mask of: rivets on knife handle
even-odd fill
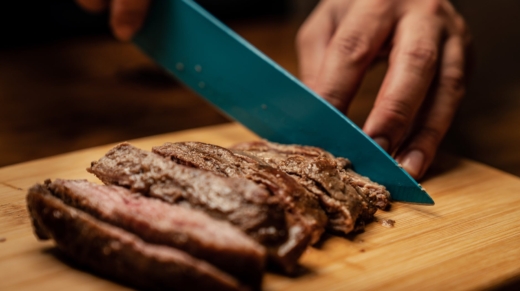
[[[199,88],[201,88],[201,89],[205,88],[206,85],[205,84],[203,81],[200,81],[198,84]]]
[[[178,62],[175,66],[175,68],[179,71],[183,71],[184,69],[184,64],[182,62]]]
[[[195,65],[194,69],[195,69],[196,72],[200,73],[202,71],[202,67],[199,65]]]

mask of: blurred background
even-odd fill
[[[27,1],[6,1],[0,11],[0,142],[0,166],[4,166],[94,146],[174,131],[230,122],[195,95],[174,81],[129,43],[118,42],[111,36],[107,23],[107,14],[94,15],[83,12],[71,0]],[[442,150],[482,162],[520,177],[520,0],[460,0],[455,3],[468,22],[474,38],[473,67],[467,96],[453,126],[443,144]],[[219,0],[198,1],[250,42],[290,72],[297,75],[297,64],[293,41],[298,28],[315,4],[317,0]],[[361,125],[368,114],[385,72],[387,66],[383,63],[374,66],[367,76],[349,112],[349,117]]]

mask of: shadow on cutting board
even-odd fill
[[[105,280],[130,288],[137,290],[143,290],[145,289],[140,289],[133,285],[123,281],[117,278],[107,275],[89,267],[79,263],[69,257],[56,246],[52,246],[44,248],[41,252],[45,255],[49,255],[52,256],[62,263],[75,270],[87,273],[98,277]],[[290,275],[284,274],[275,270],[269,270],[269,273],[271,273],[291,278],[297,278],[316,273],[314,271],[300,264],[297,268],[294,274]],[[264,273],[268,273],[267,271]]]
[[[497,287],[488,289],[490,291],[516,291],[520,290],[520,276],[516,277],[506,281],[507,282]]]
[[[42,250],[43,255],[50,255],[56,258],[62,263],[75,270],[87,273],[108,281],[110,281],[123,286],[129,288],[136,290],[143,290],[145,289],[140,289],[116,278],[106,275],[88,267],[78,263],[64,254],[57,246],[49,247]]]
[[[451,171],[457,168],[462,163],[461,159],[451,154],[446,153],[442,152],[437,154],[434,161],[420,182],[428,181],[428,180]]]

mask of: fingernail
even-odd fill
[[[121,26],[114,29],[114,33],[117,38],[122,41],[130,41],[134,34],[135,30],[133,27],[129,26]]]
[[[387,138],[381,137],[377,137],[373,139],[383,150],[388,151],[390,143],[389,142]]]
[[[424,155],[422,151],[418,150],[411,150],[402,160],[401,166],[412,176],[414,177],[418,177],[421,172],[424,160]]]

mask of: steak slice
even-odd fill
[[[322,206],[329,216],[329,228],[343,233],[347,233],[353,230],[357,221],[358,228],[363,226],[365,221],[372,220],[377,207],[384,209],[389,203],[389,194],[385,187],[355,173],[350,167],[350,162],[344,158],[336,158],[329,153],[319,148],[307,146],[293,145],[285,145],[263,141],[255,141],[235,145],[231,148],[236,151],[241,151],[255,156],[272,166],[280,169],[292,176],[301,184],[319,197]]]
[[[348,159],[336,157],[338,167],[342,180],[351,185],[361,194],[368,199],[370,203],[379,209],[385,210],[390,207],[391,195],[385,186],[379,184],[370,180],[368,177],[362,176],[354,171],[351,167],[351,163]]]
[[[221,177],[207,171],[191,168],[177,164],[156,154],[136,148],[127,143],[122,143],[112,149],[103,157],[99,161],[93,162],[88,171],[94,174],[106,184],[113,184],[129,188],[134,192],[142,193],[147,196],[158,198],[171,203],[202,210],[211,216],[218,219],[227,220],[266,247],[269,260],[286,272],[291,272],[295,269],[298,259],[305,250],[310,240],[310,236],[304,227],[300,224],[292,224],[286,219],[278,197],[273,196],[263,188],[246,179]]]
[[[36,185],[29,190],[27,197],[28,207],[37,236],[41,239],[54,239],[59,249],[67,255],[83,265],[104,274],[144,289],[162,290],[166,289],[205,290],[244,290],[234,278],[203,261],[196,259],[182,251],[173,248],[146,243],[136,236],[119,228],[98,220],[86,213],[67,205],[52,195],[48,189],[41,185]]]
[[[121,228],[136,235],[148,243],[171,246],[187,253],[197,258],[208,262],[239,279],[245,284],[259,288],[261,283],[264,265],[265,253],[264,248],[228,222],[216,220],[202,212],[175,205],[168,204],[156,199],[152,199],[137,195],[122,187],[98,185],[84,180],[58,180],[51,182],[46,180],[46,187],[50,190],[51,194],[63,201],[68,205],[85,212],[100,220]]]
[[[274,168],[253,156],[241,153],[234,153],[227,149],[219,146],[197,142],[180,142],[178,143],[166,143],[162,146],[154,147],[152,151],[164,157],[169,158],[178,163],[185,165],[210,171],[225,177],[235,177],[246,178],[255,182],[269,190],[273,196],[279,197],[285,210],[287,219],[293,224],[301,224],[312,237],[311,243],[317,242],[324,231],[328,219],[325,213],[321,208],[316,197],[281,170]]]

